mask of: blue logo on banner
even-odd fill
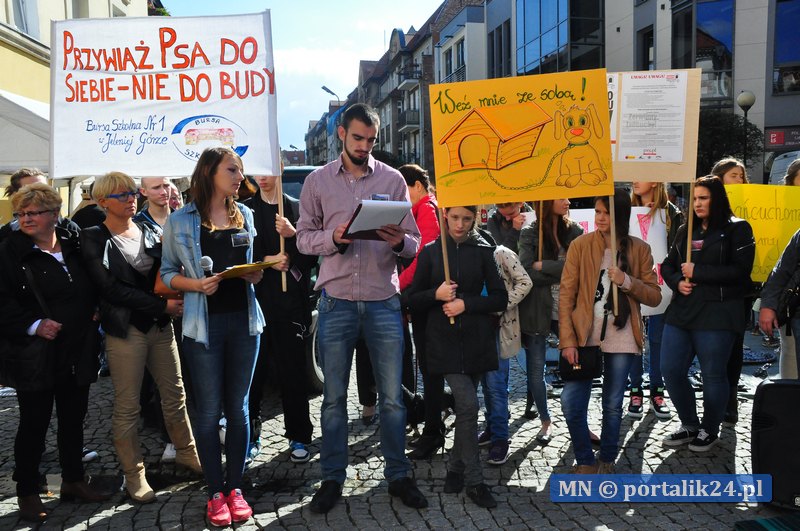
[[[236,145],[247,138],[246,132],[236,123],[222,116],[209,114],[193,116],[184,119],[177,123],[171,132],[172,141],[177,150],[185,157],[194,161],[198,160],[203,150],[210,147],[227,146],[231,148],[241,157],[247,152],[249,146],[245,144]]]
[[[563,475],[552,475],[550,482],[550,500],[557,503],[570,502],[632,503],[723,502],[768,502],[772,500],[772,476],[763,474],[756,475],[730,474],[667,474],[645,475]]]

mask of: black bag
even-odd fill
[[[52,388],[55,382],[55,352],[53,342],[36,335],[25,338],[18,343],[4,339],[0,356],[0,385],[12,387],[20,391],[39,391],[45,389]],[[48,319],[50,314],[46,304],[39,291],[28,267],[22,266],[30,287],[45,314]]]
[[[53,387],[55,374],[53,369],[55,362],[55,352],[53,346],[53,342],[38,336],[29,337],[26,343],[19,345],[9,342],[0,361],[0,384],[22,391],[38,391]]]
[[[780,293],[776,310],[777,318],[779,325],[782,326],[791,320],[794,316],[800,304],[800,263],[799,263],[783,291]]]
[[[590,380],[600,377],[603,371],[602,353],[599,346],[589,346],[587,347],[577,347],[579,359],[579,363],[575,365],[569,364],[563,356],[559,356],[559,372],[561,379],[565,381],[580,380]]]

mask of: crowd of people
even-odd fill
[[[448,386],[455,412],[454,437],[447,464],[444,493],[465,495],[481,508],[498,505],[483,477],[480,446],[488,446],[487,465],[502,465],[509,457],[509,360],[524,350],[528,397],[524,417],[541,421],[535,444],[548,445],[555,433],[545,376],[547,348],[555,334],[565,372],[561,403],[579,474],[615,473],[622,415],[644,416],[644,367],[649,367],[649,404],[658,419],[672,419],[671,401],[680,422],[662,443],[707,453],[719,440],[720,424],[737,422],[737,385],[742,366],[742,342],[755,292],[750,276],[756,247],[750,224],[734,217],[723,185],[748,181],[743,163],[725,158],[695,184],[685,217],[671,200],[665,183],[639,182],[593,201],[596,231],[586,234],[569,216],[569,199],[536,202],[536,222],[528,223],[534,209],[526,203],[498,203],[482,229],[474,204],[439,209],[427,171],[413,164],[396,169],[371,156],[381,122],[375,110],[359,103],[345,110],[337,132],[344,148],[340,157],[307,176],[300,199],[281,194],[279,176],[255,175],[246,202],[238,201],[246,179],[241,159],[231,148],[209,148],[201,154],[191,177],[187,203],[168,178],[146,177],[138,184],[122,171],[96,178],[89,203],[70,220],[60,216],[62,199],[38,170],[20,170],[8,186],[15,220],[0,228],[0,330],[3,338],[3,377],[16,386],[20,417],[14,450],[16,487],[21,518],[39,523],[48,517],[41,499],[39,467],[55,402],[63,499],[97,503],[111,497],[84,481],[83,432],[90,387],[105,362],[114,388],[113,443],[128,496],[137,503],[153,502],[157,496],[148,483],[138,437],[142,396],[157,396],[163,421],[164,457],[205,478],[208,487],[207,518],[214,527],[248,520],[254,514],[243,494],[242,474],[262,448],[261,400],[270,370],[276,371],[291,462],[309,462],[313,430],[306,384],[306,343],[311,325],[311,289],[319,291],[317,340],[324,379],[319,456],[323,481],[308,505],[313,513],[328,513],[340,498],[349,460],[347,396],[354,351],[358,350],[371,380],[365,385],[364,424],[378,422],[389,493],[411,508],[424,509],[429,503],[413,478],[413,460],[431,459],[444,447],[446,428],[441,416]],[[759,328],[768,335],[781,324],[799,340],[800,315],[785,314],[780,295],[797,280],[800,234],[798,230],[761,293]],[[658,307],[662,297],[651,248],[628,230],[632,205],[647,207],[665,223],[669,253],[659,268],[673,296],[663,313],[642,318],[642,306]],[[365,198],[411,202],[411,211],[399,225],[385,225],[376,231],[377,239],[349,239],[346,229],[353,211]],[[407,414],[416,391],[417,366],[422,375],[424,397],[423,432],[407,444]],[[587,422],[593,379],[602,373],[602,432],[591,432]],[[696,357],[703,373],[703,414],[700,420],[688,370]],[[266,266],[235,276],[222,275],[229,267],[262,261]],[[785,184],[793,185],[800,161],[790,165]],[[485,425],[479,429],[480,395],[485,405]],[[222,417],[226,426],[224,444],[218,433]],[[312,269],[318,265],[317,281],[311,286]]]

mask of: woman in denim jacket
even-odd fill
[[[200,459],[209,488],[208,517],[212,525],[223,526],[247,520],[253,513],[242,496],[241,485],[249,435],[248,395],[259,347],[259,336],[266,322],[255,297],[254,284],[261,280],[262,271],[227,280],[221,279],[218,273],[233,265],[252,262],[255,233],[252,211],[235,201],[235,195],[243,178],[241,158],[229,148],[211,148],[203,152],[192,175],[191,192],[192,202],[170,216],[164,231],[161,275],[164,282],[174,289],[185,292],[183,326],[184,347],[195,387],[204,391],[197,394],[193,423]],[[225,444],[226,473],[223,479],[218,423],[220,411],[226,412],[227,432]],[[204,271],[200,260],[211,265],[210,271]]]

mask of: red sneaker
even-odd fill
[[[251,517],[253,513],[252,509],[243,497],[240,489],[232,489],[227,498],[227,503],[233,522],[242,522],[247,520]]]
[[[219,492],[214,494],[212,498],[208,501],[207,508],[207,517],[210,524],[217,527],[226,527],[231,525],[231,515],[225,495],[221,492]]]

